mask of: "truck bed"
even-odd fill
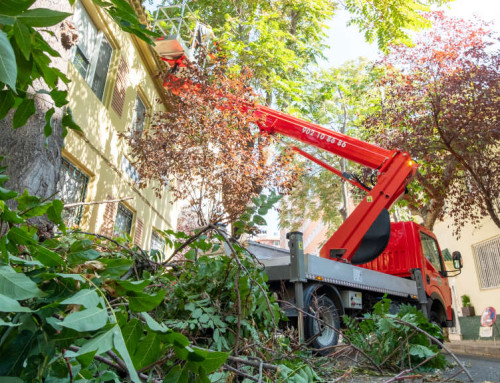
[[[324,282],[356,289],[384,293],[395,296],[417,298],[417,286],[415,281],[408,279],[398,277],[340,262],[305,254],[304,256],[305,266],[305,273],[307,280]],[[265,266],[265,271],[268,276],[270,281],[285,280],[289,280],[293,279],[291,268],[290,255],[287,250],[251,242],[248,247],[251,252],[256,255]]]

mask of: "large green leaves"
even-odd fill
[[[29,308],[21,306],[16,300],[2,294],[0,294],[0,312],[32,312]]]
[[[26,11],[18,15],[17,19],[21,21],[27,25],[34,27],[47,27],[52,26],[62,21],[66,18],[72,14],[69,13],[61,12],[49,9],[41,8],[34,8]]]
[[[79,291],[74,295],[62,301],[61,304],[69,304],[82,305],[87,308],[92,308],[98,305],[100,301],[98,296],[95,290],[85,289]]]
[[[15,55],[11,45],[10,44],[6,33],[0,30],[0,82],[8,85],[14,92],[16,88],[17,68]]]
[[[23,273],[19,273],[9,266],[0,266],[0,294],[6,295],[6,296],[16,300],[22,300],[36,297],[40,297],[44,295],[42,291],[38,288],[37,284]]]
[[[100,329],[106,325],[108,318],[107,310],[101,308],[95,307],[91,308],[69,314],[60,324],[61,326],[73,329],[80,332],[89,331],[94,331]]]

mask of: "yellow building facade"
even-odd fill
[[[83,205],[70,209],[64,214],[69,225],[78,225],[84,230],[110,236],[124,234],[130,235],[134,243],[145,249],[163,249],[164,243],[157,230],[175,229],[176,209],[168,192],[168,180],[164,183],[162,197],[158,198],[152,188],[139,188],[140,177],[132,164],[133,160],[126,142],[119,135],[132,129],[139,134],[148,127],[152,114],[164,110],[164,94],[161,81],[156,75],[164,68],[151,47],[133,35],[124,32],[103,12],[90,1],[78,0],[74,8],[73,23],[78,32],[78,43],[71,48],[68,66],[67,75],[71,82],[68,87],[68,97],[74,120],[82,129],[83,133],[70,131],[64,141],[63,160],[58,188],[65,203],[93,202],[113,200],[117,202]],[[143,21],[147,20],[139,1],[130,1]]]
[[[463,259],[463,268],[461,274],[456,277],[450,279],[452,290],[455,312],[462,316],[461,305],[461,295],[468,295],[475,310],[476,315],[481,315],[485,308],[491,306],[500,311],[500,230],[489,217],[485,217],[476,228],[469,224],[462,228],[461,235],[458,239],[452,236],[452,225],[449,219],[436,224],[433,230],[439,240],[441,248],[447,248],[451,251],[460,251]]]

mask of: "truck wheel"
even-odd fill
[[[304,320],[304,328],[306,341],[313,338],[315,339],[310,344],[319,354],[326,355],[332,351],[329,347],[335,346],[338,342],[339,335],[340,321],[338,310],[331,298],[324,296],[312,297],[307,311],[313,316],[306,316]]]

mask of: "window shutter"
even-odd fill
[[[117,77],[114,90],[112,102],[112,106],[115,112],[121,117],[123,109],[126,91],[128,84],[128,74],[129,70],[125,60],[121,56],[118,70]]]
[[[500,287],[500,235],[491,239],[472,246],[476,260],[481,288],[491,288]]]
[[[100,230],[101,234],[109,237],[113,236],[114,230],[114,224],[117,211],[117,203],[107,203],[104,212],[103,223]],[[109,194],[106,199],[111,200],[112,198]]]
[[[143,231],[143,226],[144,228],[143,222],[141,219],[137,218],[136,222],[136,226],[134,238],[134,244],[139,245],[137,246],[142,247]]]

